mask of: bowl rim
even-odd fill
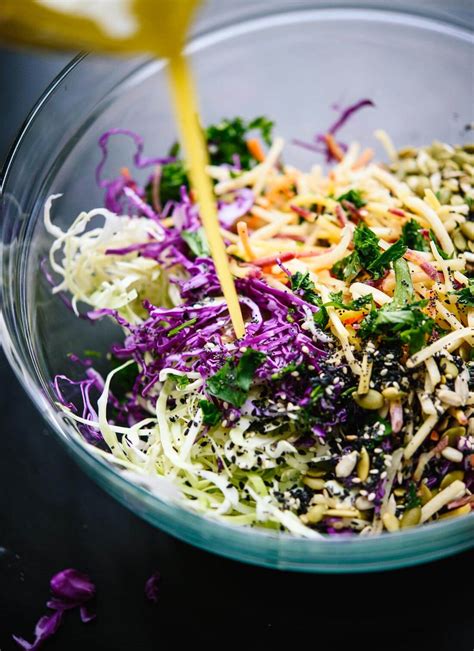
[[[289,548],[286,556],[290,557],[292,546],[303,558],[295,565],[287,558],[279,565],[261,558],[248,558],[244,550],[239,559],[262,565],[307,571],[351,572],[393,568],[424,562],[418,558],[400,558],[391,563],[384,558],[377,559],[375,568],[366,562],[359,565],[350,565],[341,558],[337,561],[339,550],[345,550],[349,554],[360,549],[375,554],[393,551],[416,541],[420,543],[470,529],[473,523],[474,513],[462,518],[433,523],[399,532],[368,537],[357,536],[314,539],[296,537],[286,532],[273,532],[262,529],[227,524],[191,510],[180,503],[168,501],[156,495],[118,471],[113,463],[108,462],[88,448],[93,448],[60,424],[62,415],[58,410],[53,418],[49,401],[37,389],[37,374],[23,364],[13,352],[13,341],[2,314],[0,305],[0,336],[6,356],[21,385],[59,439],[74,457],[78,456],[91,474],[110,492],[121,499],[117,493],[131,493],[141,501],[151,506],[153,511],[171,522],[181,519],[186,521],[185,531],[176,532],[173,527],[142,513],[143,517],[176,536],[189,541],[193,532],[204,533],[204,541],[192,540],[192,544],[238,559],[236,554],[209,545],[209,539],[233,538],[233,542],[243,547],[257,543],[264,549],[270,542],[277,552],[281,544]],[[415,12],[395,11],[368,6],[338,6],[323,5],[316,7],[273,12],[274,19],[285,19],[290,14],[297,14],[300,21],[303,13],[335,15],[361,20],[366,19],[369,13],[372,20],[409,22],[412,26],[444,32],[472,41],[471,32],[455,23],[425,16]],[[0,197],[2,197],[14,163],[22,145],[42,108],[73,70],[88,58],[89,53],[81,52],[66,65],[47,87],[24,121],[10,149],[0,174]],[[188,47],[190,53],[205,46],[209,38],[214,42],[217,33],[219,40],[226,39],[230,28],[233,34],[240,29],[248,30],[249,24],[258,29],[264,19],[268,25],[269,13],[228,25],[218,26],[194,35]],[[447,548],[430,552],[424,561],[455,553],[458,549]],[[330,554],[332,564],[320,565],[311,550],[321,557],[330,550],[338,550],[335,555]],[[467,541],[458,546],[460,551],[474,545],[474,535],[471,542]],[[151,59],[144,59],[143,66],[149,65]],[[3,269],[0,263],[0,281],[3,277]],[[305,566],[305,554],[309,562]]]

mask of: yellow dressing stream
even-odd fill
[[[59,49],[89,49],[94,51],[124,53],[148,53],[169,59],[169,76],[180,139],[183,145],[191,182],[199,203],[201,219],[206,232],[217,273],[228,308],[236,336],[240,339],[246,332],[236,290],[220,230],[213,188],[206,171],[208,159],[207,148],[200,123],[197,98],[190,70],[182,51],[192,18],[201,0],[94,0],[3,0],[0,9],[0,39],[10,42]]]

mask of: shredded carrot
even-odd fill
[[[250,216],[245,218],[245,222],[246,222],[248,227],[252,230],[256,230],[260,228],[264,223],[262,219],[260,217],[254,216]]]
[[[374,150],[370,148],[366,148],[360,155],[354,164],[353,163],[352,169],[359,169],[367,165],[371,161],[374,156]]]
[[[120,169],[120,173],[123,177],[127,179],[131,179],[131,175],[129,170],[127,167],[123,167],[121,168]]]
[[[252,138],[245,141],[249,152],[258,162],[262,162],[265,160],[266,156],[260,141],[258,138]]]
[[[363,318],[364,314],[359,312],[357,313],[349,312],[342,315],[339,315],[340,320],[345,324],[343,325],[351,325],[358,322]]]
[[[343,160],[344,156],[344,152],[335,140],[332,134],[328,133],[323,136],[329,151],[334,158],[339,161]]]
[[[439,439],[440,438],[438,433],[434,430],[431,432],[430,439],[434,441],[438,441]]]
[[[469,462],[472,468],[474,468],[474,454],[470,454],[472,455],[469,455],[468,460],[469,458]]]
[[[255,256],[250,245],[248,230],[247,224],[243,221],[239,221],[237,224],[237,231],[239,235],[245,252],[249,260],[252,261],[254,260]]]

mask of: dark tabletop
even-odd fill
[[[31,640],[35,622],[45,611],[50,576],[65,567],[75,567],[89,574],[97,584],[96,621],[81,625],[76,611],[68,614],[57,636],[44,646],[50,650],[148,651],[187,641],[191,650],[234,644],[253,650],[256,641],[274,643],[286,632],[294,639],[290,646],[318,650],[359,648],[389,650],[471,651],[474,646],[473,588],[474,551],[424,566],[394,572],[344,576],[291,574],[248,566],[208,554],[176,540],[145,523],[109,497],[82,473],[45,425],[1,355],[0,360],[0,651],[16,648],[11,641],[13,631]],[[0,160],[6,155],[9,145],[31,105],[65,60],[58,57],[32,57],[0,51]],[[151,604],[144,598],[144,580],[157,568],[163,576],[158,604]]]

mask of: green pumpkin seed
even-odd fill
[[[441,204],[448,204],[451,198],[451,192],[448,188],[442,187],[439,192],[439,200]]]
[[[469,239],[470,241],[474,241],[474,222],[472,221],[467,221],[465,222],[464,222],[460,225],[460,229],[463,235]]]
[[[421,507],[418,506],[408,510],[403,515],[400,521],[400,528],[407,528],[415,526],[420,523],[421,517]]]
[[[455,246],[458,251],[462,252],[466,250],[467,246],[467,242],[466,240],[460,231],[456,231],[452,239]]]
[[[456,426],[450,428],[444,432],[443,437],[447,437],[449,446],[456,446],[458,439],[466,434],[466,428],[461,426]]]
[[[368,410],[377,410],[381,408],[384,404],[384,398],[381,393],[373,389],[369,389],[369,390],[366,394],[362,395],[357,394],[357,392],[353,393],[352,396],[355,402],[362,408]]]
[[[383,397],[387,400],[392,401],[399,400],[403,399],[406,395],[405,392],[399,390],[394,387],[386,387],[382,392]]]
[[[314,490],[321,490],[324,488],[325,484],[325,480],[320,478],[306,477],[303,478],[303,483],[310,488]]]
[[[452,510],[445,513],[440,516],[439,517],[440,520],[469,514],[471,511],[471,506],[470,504],[466,504],[462,506]]]
[[[385,528],[389,532],[393,532],[397,531],[400,527],[399,521],[396,516],[390,513],[385,513],[382,517],[382,522]]]
[[[423,506],[432,499],[433,495],[429,488],[428,488],[426,484],[421,484],[421,485],[418,492],[420,497],[422,506]]]
[[[327,511],[327,506],[322,504],[318,504],[310,508],[306,514],[306,519],[309,524],[316,524],[322,520],[326,511]]]
[[[368,453],[365,447],[361,447],[360,456],[357,466],[357,476],[362,482],[366,481],[369,475],[370,465],[370,458]]]
[[[463,481],[464,477],[464,471],[460,470],[454,470],[445,475],[442,480],[440,484],[440,491],[447,487],[455,481],[460,480],[458,481]]]
[[[453,379],[457,377],[459,373],[457,366],[450,360],[446,358],[442,358],[440,362],[440,366],[442,370],[444,375],[452,378]]]

